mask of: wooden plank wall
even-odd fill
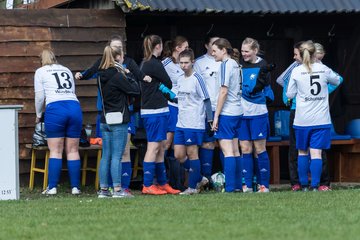
[[[33,79],[35,70],[40,67],[39,54],[44,47],[51,47],[57,56],[59,63],[69,67],[74,73],[88,68],[95,60],[101,56],[105,45],[111,35],[120,34],[125,38],[125,19],[123,13],[117,10],[70,9],[49,9],[47,10],[0,10],[0,104],[20,104],[25,106],[19,115],[19,129],[20,159],[30,159],[29,151],[24,148],[25,144],[32,142],[35,117]],[[95,80],[88,81],[76,81],[76,92],[82,106],[84,123],[90,123],[95,124],[96,114],[96,101],[97,89]]]

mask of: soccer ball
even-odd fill
[[[220,172],[213,174],[211,177],[211,179],[213,183],[214,189],[218,192],[223,192],[223,191],[225,187],[225,175],[221,172]]]

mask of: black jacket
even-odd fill
[[[136,63],[132,58],[126,56],[125,55],[123,64],[125,65],[125,68],[129,69],[129,70],[134,76],[136,81],[142,81],[145,76],[145,75],[140,69]],[[101,61],[102,58],[99,58],[91,67],[83,72],[82,71],[82,76],[81,80],[87,80],[95,77],[96,78],[94,75],[99,71],[99,68]]]
[[[140,95],[140,88],[138,83],[134,80],[126,77],[114,67],[111,67],[105,70],[99,70],[98,73],[100,81],[104,105],[106,113],[112,112],[116,112],[120,111],[124,113],[123,119],[123,123],[128,123],[130,120],[130,116],[128,106],[128,96]],[[103,113],[100,121],[105,124],[105,118]]]
[[[146,82],[141,82],[141,109],[159,109],[168,106],[167,100],[159,89],[159,84],[162,83],[171,90],[172,86],[172,82],[165,70],[161,61],[154,56],[149,60],[143,62],[141,68],[142,72],[152,78],[152,80],[150,83]]]

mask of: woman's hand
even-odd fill
[[[81,73],[80,72],[76,72],[75,75],[75,79],[78,80],[79,80],[83,77]]]
[[[150,83],[152,80],[152,78],[150,76],[146,75],[143,79],[143,81],[148,82]]]
[[[217,131],[218,129],[218,119],[219,121],[218,116],[214,116],[214,119],[212,123],[212,131]]]
[[[40,122],[40,118],[36,117],[35,122],[36,124]]]

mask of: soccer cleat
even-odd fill
[[[256,192],[259,193],[266,193],[270,192],[269,188],[265,187],[264,185],[260,185],[260,187],[258,191]]]
[[[296,184],[292,186],[291,189],[292,191],[297,192],[295,191],[300,191],[301,190],[301,186],[298,184]]]
[[[124,190],[125,189],[122,189],[118,191],[114,191],[112,195],[113,198],[130,198],[134,197],[128,189]]]
[[[150,187],[143,186],[142,192],[143,194],[154,195],[163,195],[167,194],[167,192],[158,188],[157,186],[153,185],[149,186]]]
[[[189,195],[198,194],[199,193],[198,189],[194,189],[189,187],[190,188],[188,188],[184,191],[179,194],[181,195]]]
[[[111,192],[107,189],[100,189],[98,193],[98,198],[108,198],[112,196]]]
[[[316,192],[318,192],[319,191],[317,187],[313,187],[312,186],[311,191]]]
[[[202,177],[201,181],[197,183],[196,188],[197,191],[198,189],[198,192],[201,192],[204,188],[209,182],[209,181],[206,177]]]
[[[208,179],[208,183],[207,186],[204,187],[205,191],[215,190],[215,186],[213,181],[212,181],[211,177],[205,177]]]
[[[168,184],[167,184],[160,186],[161,185],[157,185],[157,188],[164,191],[169,194],[178,194],[182,191],[173,188]]]
[[[125,197],[128,198],[133,198],[134,196],[129,189],[123,189]]]
[[[305,186],[303,186],[302,189],[303,192],[308,192],[309,190],[309,188]]]
[[[243,193],[252,193],[253,191],[253,189],[251,188],[249,188],[245,185],[243,185],[242,190]]]
[[[74,195],[79,195],[81,192],[79,188],[75,187],[74,186],[71,190],[71,194]]]
[[[49,195],[56,195],[57,193],[57,189],[58,188],[54,187],[50,189],[48,188],[46,188],[42,193],[42,194]]]
[[[324,185],[320,185],[322,186],[319,186],[318,190],[321,191],[331,191],[332,189],[328,186]]]

